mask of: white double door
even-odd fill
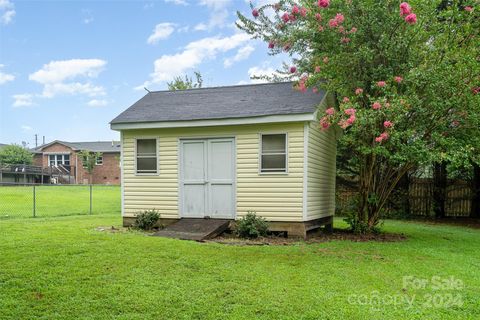
[[[202,218],[207,216],[214,218],[234,219],[235,215],[235,146],[233,138],[216,139],[209,139],[181,140],[180,181],[180,207],[182,217],[197,218]]]

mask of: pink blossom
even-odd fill
[[[316,13],[315,15],[315,19],[318,21],[321,21],[322,19],[322,17],[320,13]]]
[[[259,13],[257,9],[253,9],[252,12],[252,14],[255,18],[259,16]]]
[[[321,70],[320,66],[316,66],[314,71],[315,73],[319,73]]]
[[[409,15],[405,17],[405,20],[408,24],[412,25],[416,23],[417,21],[417,19],[416,14],[413,13],[409,14]]]
[[[342,119],[342,120],[339,121],[338,124],[342,129],[346,129],[349,125],[346,121]]]
[[[330,4],[330,0],[319,0],[318,2],[318,6],[322,8],[326,8],[329,7]]]
[[[338,26],[338,24],[337,20],[333,19],[330,19],[329,22],[329,26],[332,28],[334,28]]]
[[[346,43],[345,44],[350,42],[350,38],[346,37],[342,37],[341,40],[342,43]]]
[[[329,59],[327,56],[323,58],[323,61],[326,65],[328,63]]]
[[[343,112],[347,115],[351,115],[349,116],[354,115],[355,115],[356,111],[357,110],[353,108],[349,108],[347,109]]]
[[[339,32],[341,33],[345,33],[345,28],[342,26],[341,25],[338,29]]]
[[[300,11],[297,5],[294,5],[292,8],[292,14],[299,14],[299,10]]]
[[[272,41],[270,41],[268,45],[269,50],[270,49],[273,49],[275,45],[276,44]]]
[[[411,6],[406,2],[402,2],[400,5],[400,15],[402,16],[409,15],[411,12]]]
[[[376,136],[375,141],[380,143],[389,138],[389,134],[386,132],[384,132],[380,134],[381,135],[377,137]]]
[[[297,69],[295,66],[291,66],[290,68],[290,72],[293,73],[294,73],[298,70]]]
[[[395,76],[394,79],[395,82],[400,83],[403,81],[403,78],[399,76]]]
[[[469,6],[467,6],[463,9],[468,12],[472,12],[473,11],[473,7]]]
[[[455,127],[459,126],[460,122],[457,120],[453,120],[451,123],[452,126]]]
[[[355,122],[356,118],[355,114],[352,115],[348,118],[346,122],[350,125],[351,125]]]
[[[343,100],[344,103],[346,103],[350,102],[350,99],[348,97],[344,97]]]
[[[330,124],[327,117],[322,117],[320,120],[320,124],[321,128],[323,131],[328,129],[330,126]]]
[[[307,13],[307,9],[304,7],[303,6],[300,10],[300,15],[303,17],[305,17]]]
[[[352,27],[350,31],[350,33],[356,33],[357,32],[357,28],[356,27]]]
[[[377,110],[381,108],[382,107],[380,103],[379,102],[375,102],[372,104],[372,108],[375,110]]]
[[[363,89],[362,88],[358,88],[355,90],[355,94],[358,95],[362,94],[363,93]]]
[[[286,51],[289,51],[291,47],[292,46],[288,43],[286,43],[283,48],[285,52]]]
[[[327,111],[325,111],[327,115],[333,115],[335,113],[335,109],[332,107],[329,108],[325,110]]]
[[[291,22],[295,22],[297,18],[296,17],[295,15],[291,14],[289,15],[289,19]]]
[[[386,82],[384,81],[378,81],[377,84],[378,87],[385,87],[386,86]]]
[[[385,102],[385,107],[388,108],[390,107],[390,103],[388,101],[386,104]]]
[[[297,89],[303,93],[304,93],[308,90],[307,89],[305,85],[305,83],[306,82],[300,81],[297,88],[299,88]]]
[[[476,95],[480,93],[480,86],[478,87],[472,87],[472,88],[471,90],[474,95]]]
[[[320,25],[318,28],[319,33],[320,32],[323,32],[324,31],[324,27]]]
[[[385,128],[389,128],[393,127],[393,123],[392,122],[387,120],[386,122],[385,120],[383,124]]]
[[[318,93],[318,88],[317,87],[313,87],[312,90],[313,93]]]
[[[335,17],[335,21],[336,20],[338,24],[342,24],[343,23],[345,19],[343,14],[339,13],[337,13]]]
[[[282,16],[282,19],[286,24],[289,20],[289,15],[288,13],[284,13]]]

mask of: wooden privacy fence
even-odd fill
[[[471,188],[468,181],[458,180],[449,180],[447,184],[446,193],[445,206],[446,216],[469,216],[471,211],[472,199],[473,196]],[[433,208],[433,198],[434,184],[432,179],[416,179],[409,185],[409,202],[411,214],[416,215],[422,215],[427,216],[434,215]]]
[[[448,180],[446,192],[445,206],[446,216],[455,217],[468,217],[471,212],[473,194],[470,185],[470,181],[458,180]],[[433,198],[434,184],[432,179],[422,179],[418,178],[410,181],[408,192],[408,202],[410,210],[409,215],[430,216],[434,216],[433,205]],[[341,210],[350,206],[357,193],[354,189],[343,186],[337,186],[337,207]],[[385,209],[388,211],[394,210],[392,205],[387,205]]]

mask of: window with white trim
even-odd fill
[[[136,139],[136,172],[139,174],[155,174],[158,172],[157,169],[158,162],[157,155],[157,139]]]
[[[261,134],[261,151],[260,158],[261,156],[260,165],[261,165],[260,172],[265,173],[283,173],[287,172],[287,134]]]
[[[68,166],[70,165],[70,155],[66,154],[50,154],[49,157],[49,165],[52,166],[57,166],[61,165]]]
[[[96,161],[95,164],[98,165],[103,165],[103,155],[99,155],[101,156],[96,157]]]

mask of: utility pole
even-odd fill
[[[43,136],[42,144],[44,145],[45,143],[45,136]]]
[[[38,147],[38,136],[39,135],[35,134],[35,147]]]

